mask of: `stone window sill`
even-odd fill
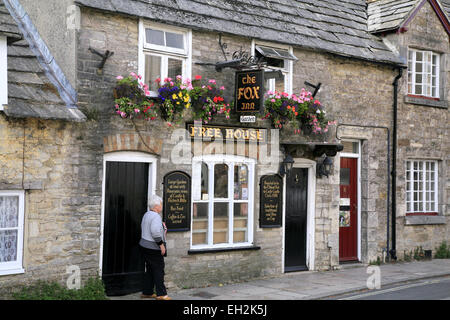
[[[443,100],[438,100],[430,98],[423,97],[417,96],[405,95],[404,100],[405,103],[413,104],[418,105],[431,107],[442,108],[448,109],[447,101]]]
[[[213,253],[220,252],[241,251],[244,250],[258,250],[262,249],[258,246],[247,246],[243,247],[225,248],[220,248],[200,249],[192,249],[188,251],[188,255],[195,254]]]
[[[437,225],[446,224],[446,217],[444,216],[428,215],[408,215],[410,216],[405,216],[405,225]]]

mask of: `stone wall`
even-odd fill
[[[2,165],[0,171],[0,190],[25,190],[24,238],[23,259],[24,274],[0,277],[1,291],[6,291],[20,284],[27,284],[38,279],[56,280],[65,283],[69,275],[66,271],[67,266],[76,265],[80,267],[83,281],[98,273],[98,253],[101,194],[96,193],[99,178],[95,160],[90,153],[84,152],[83,130],[84,124],[77,124],[58,121],[48,121],[32,119],[21,120],[9,119],[2,115],[0,119],[0,161]]]
[[[407,26],[407,31],[398,36],[397,45],[402,55],[406,57],[407,47],[417,48],[441,53],[440,76],[440,107],[435,107],[426,100],[416,100],[414,104],[407,102],[407,75],[406,70],[401,81],[401,91],[399,95],[398,147],[397,178],[397,201],[398,205],[397,214],[397,251],[400,258],[404,256],[404,250],[409,251],[421,246],[426,250],[435,250],[442,242],[450,240],[450,219],[448,212],[450,189],[450,169],[449,165],[450,143],[448,110],[450,75],[449,57],[450,49],[448,35],[431,5],[427,2]],[[439,174],[439,204],[439,217],[433,217],[427,222],[417,217],[406,217],[406,202],[405,187],[406,163],[407,159],[432,160],[438,160]]]

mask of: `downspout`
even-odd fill
[[[396,170],[397,152],[397,129],[398,97],[398,83],[403,73],[403,68],[398,68],[398,74],[395,78],[393,84],[394,89],[393,114],[393,142],[392,177],[392,216],[391,214],[392,220],[392,244],[391,242],[392,247],[390,251],[391,258],[394,260],[397,260],[396,251],[396,180],[397,174]]]

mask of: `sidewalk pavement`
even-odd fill
[[[174,292],[167,292],[175,300],[308,300],[319,299],[356,291],[367,290],[367,278],[372,275],[367,273],[367,265],[360,264],[342,265],[340,270],[319,272],[311,271],[284,274],[273,278],[253,280],[246,282],[220,286],[212,286],[204,288],[184,289]],[[381,287],[394,284],[423,279],[450,275],[450,259],[436,259],[429,261],[402,262],[385,264],[380,266],[381,282]],[[140,300],[140,293],[119,297],[109,297],[114,300]]]

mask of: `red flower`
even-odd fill
[[[195,80],[201,80],[202,78],[202,76],[198,75],[196,75],[195,78]]]

